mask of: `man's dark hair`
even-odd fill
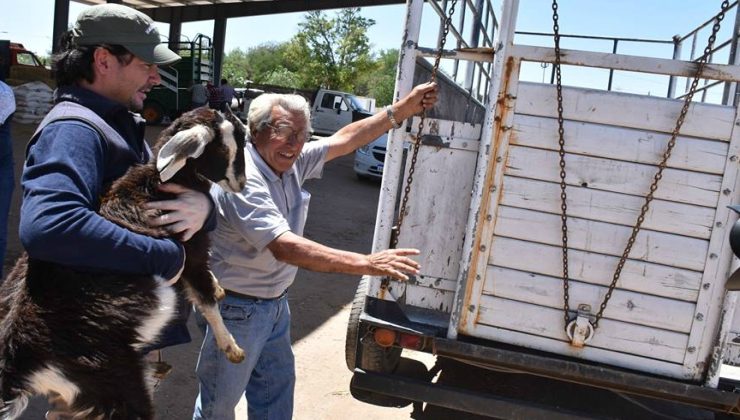
[[[228,82],[228,80],[224,78],[222,78],[220,84],[221,82],[221,85],[227,84]]]
[[[54,55],[52,59],[52,71],[55,79],[58,86],[67,86],[74,85],[83,80],[93,84],[94,80],[94,73],[92,64],[94,57],[94,53],[97,48],[104,48],[116,57],[119,63],[125,66],[129,64],[135,56],[125,48],[119,45],[76,45],[72,36],[72,31],[67,31],[62,37],[60,41],[60,53]]]

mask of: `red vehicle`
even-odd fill
[[[0,40],[0,80],[4,80],[10,85],[18,85],[32,81],[41,81],[53,87],[54,83],[51,76],[51,72],[34,53],[26,49],[22,44],[8,41],[9,40]]]

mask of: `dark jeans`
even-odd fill
[[[7,227],[11,198],[14,187],[14,170],[10,126],[10,117],[5,124],[0,125],[0,275],[2,272],[2,266],[4,262],[8,232]],[[3,277],[0,277],[0,282],[2,282]]]

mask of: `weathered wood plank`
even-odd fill
[[[663,265],[628,259],[623,268],[617,286],[622,289],[691,302],[696,302],[701,284],[702,273]],[[504,267],[561,278],[563,270],[561,247],[541,244],[502,237],[493,237],[489,264]],[[610,284],[618,263],[618,257],[570,249],[568,254],[569,276],[574,280],[604,286]]]
[[[567,188],[567,211],[570,216],[630,226],[635,224],[645,198],[573,186]],[[699,238],[708,239],[713,227],[715,210],[711,208],[656,199],[651,204],[642,227],[647,229]],[[560,188],[558,184],[530,179],[507,176],[504,180],[502,203],[506,205],[557,214],[561,212]]]
[[[477,153],[457,149],[420,146],[414,176],[414,184],[410,191],[405,221],[399,237],[398,247],[423,249],[424,253],[418,259],[424,275],[441,278],[457,278],[458,274],[468,213],[470,204]],[[442,179],[439,175],[440,168],[456,168],[455,176],[447,176]]]
[[[593,338],[588,344],[587,348],[597,348],[678,363],[682,363],[689,335],[612,320],[603,319]],[[480,302],[478,324],[503,328],[552,339],[567,341],[567,337],[564,331],[563,311],[537,305],[484,295]],[[532,341],[536,341],[536,337],[531,337]]]
[[[689,302],[674,300],[615,288],[605,310],[603,319],[610,319],[633,324],[685,333],[690,331],[696,306]],[[489,266],[483,292],[492,296],[563,310],[563,283],[561,278],[540,275],[501,267]],[[589,304],[592,309],[592,315],[597,313],[607,291],[607,287],[593,285],[576,281],[569,281],[569,307],[574,310],[581,304]]]
[[[450,313],[454,297],[454,291],[450,291],[408,284],[405,290],[405,304],[417,307]]]
[[[694,77],[697,67],[696,63],[689,61],[677,60],[621,54],[565,49],[561,49],[561,64],[591,67],[665,75],[673,75],[687,77]],[[512,48],[512,55],[519,57],[523,60],[550,63],[555,63],[555,48],[537,46],[517,45]],[[710,63],[705,67],[702,75],[709,80],[740,81],[740,67],[731,65]],[[478,53],[488,53],[479,49]]]
[[[709,241],[647,230],[640,230],[629,258],[699,271],[703,271],[707,255]],[[499,206],[495,231],[496,235],[558,246],[562,243],[561,221],[558,215],[551,214],[503,206]],[[570,249],[601,253],[613,256],[621,256],[631,232],[632,228],[571,217],[568,220],[568,243]]]
[[[588,122],[670,133],[674,129],[683,101],[677,100],[579,88],[563,87],[564,117],[567,120]],[[705,104],[693,102],[690,106],[686,119],[681,130],[681,135],[724,140],[728,141],[734,122],[734,108],[720,105]],[[554,85],[520,82],[515,108],[515,113],[557,118],[556,94]]]
[[[608,364],[664,376],[688,380],[696,380],[698,374],[694,369],[683,366],[679,364],[626,353],[617,352],[610,349],[587,346],[580,348],[574,347],[561,340],[538,336],[503,328],[494,327],[481,324],[477,324],[474,332],[465,332],[477,337],[548,352],[567,356],[579,359]]]
[[[644,197],[648,192],[654,176],[657,171],[657,166],[597,158],[580,155],[566,154],[566,182],[570,185],[578,185],[595,189],[639,196]],[[671,169],[665,169],[654,198],[715,208],[717,202],[722,180],[721,176]],[[507,174],[515,176],[560,183],[559,168],[559,158],[557,152],[518,146],[510,146],[507,162]]]
[[[566,121],[564,124],[565,136],[565,151],[569,153],[655,165],[662,160],[670,135],[656,132],[581,122]],[[722,175],[727,160],[728,144],[720,141],[679,136],[673,149],[667,167]],[[556,119],[517,114],[514,119],[514,128],[511,135],[510,143],[519,145],[558,151],[558,128]]]

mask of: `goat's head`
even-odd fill
[[[246,127],[229,111],[222,113],[203,107],[185,113],[160,134],[154,149],[157,157],[156,165],[163,183],[168,181],[187,164],[193,165],[194,170],[211,181],[219,184],[225,191],[240,192],[246,183],[244,150],[246,135]]]

